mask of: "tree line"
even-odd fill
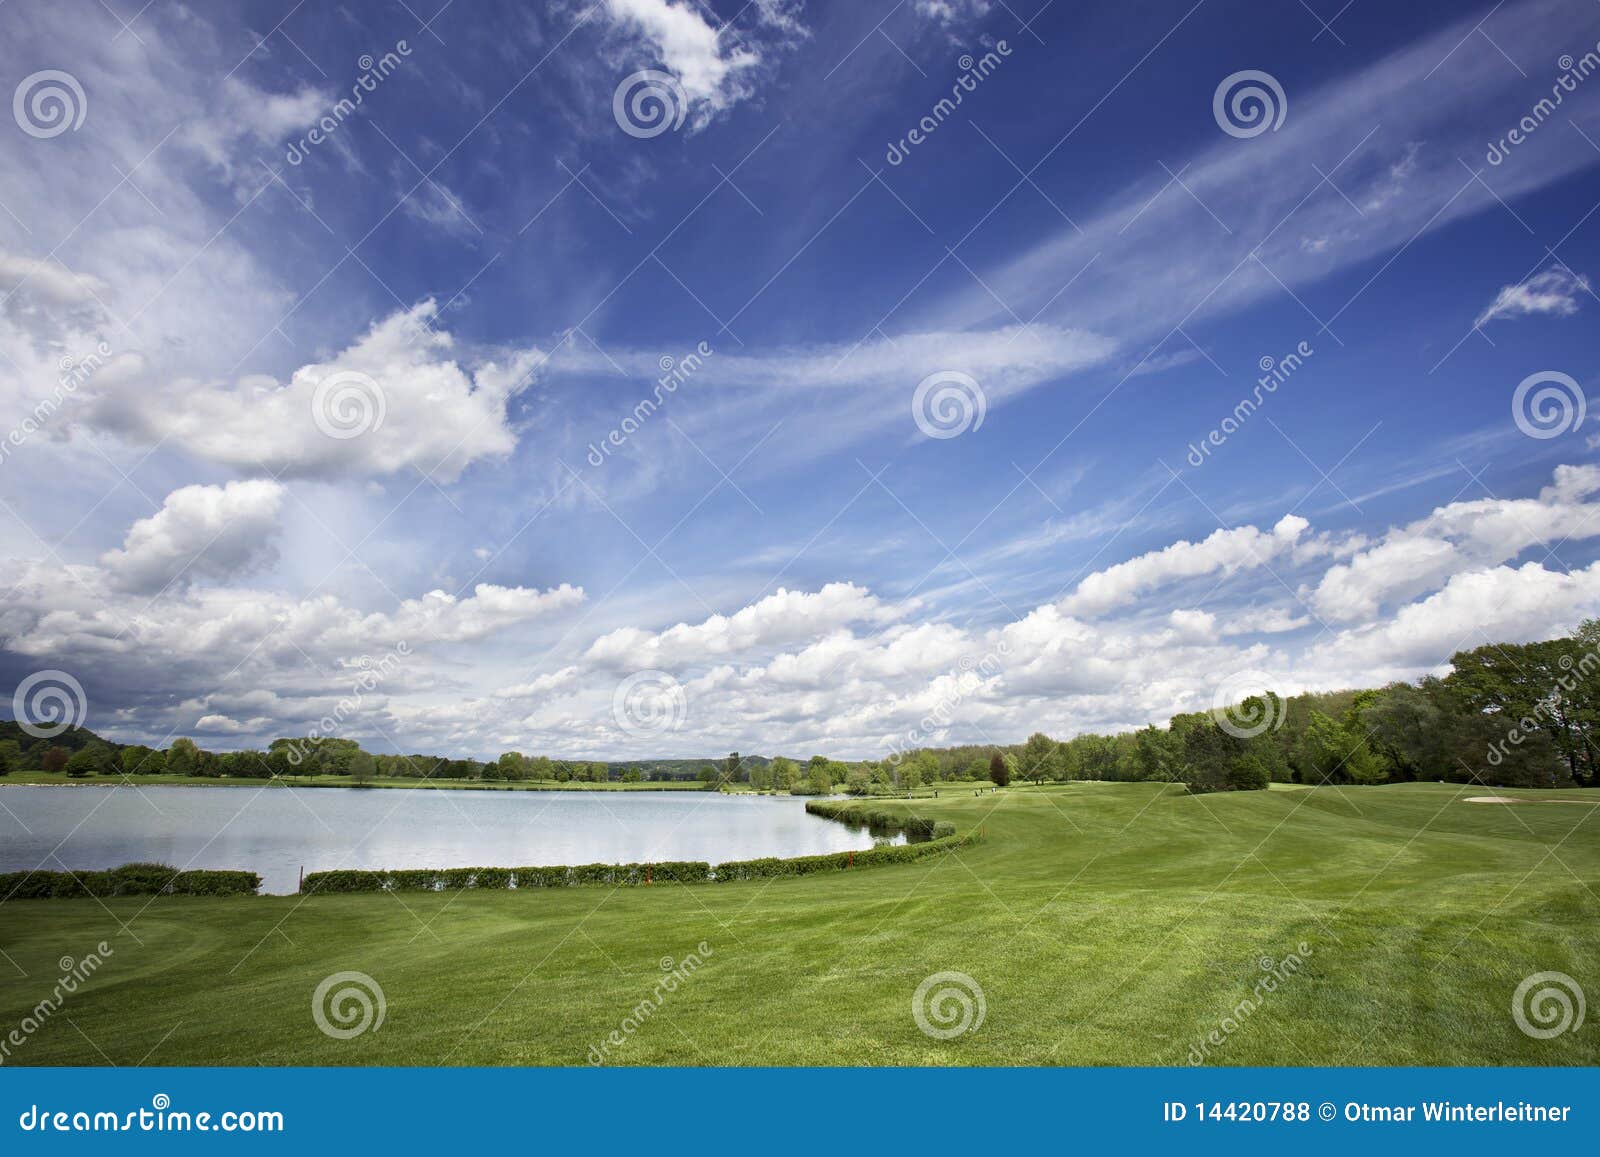
[[[1033,782],[1083,780],[1182,782],[1195,792],[1263,789],[1270,783],[1373,784],[1424,780],[1520,787],[1600,786],[1600,619],[1590,619],[1571,636],[1539,643],[1486,645],[1452,655],[1450,674],[1374,689],[1280,696],[1269,689],[1220,711],[1177,714],[1165,726],[1055,740],[1041,732],[1014,746],[972,745],[922,749],[877,760],[841,761],[817,754],[804,763],[785,757],[728,755],[722,760],[657,760],[611,763],[505,752],[492,761],[365,752],[354,739],[281,737],[263,751],[212,752],[183,737],[163,749],[111,742],[82,727],[45,739],[32,737],[15,722],[0,721],[0,777],[14,770],[65,773],[68,777],[164,775],[266,779],[336,775],[360,784],[378,777],[506,782],[693,782],[713,790],[735,785],[799,795],[909,793],[949,781]]]

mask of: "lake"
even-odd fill
[[[672,860],[726,861],[770,856],[785,857],[870,848],[871,834],[805,813],[803,799],[675,791],[492,791],[253,787],[15,787],[0,787],[0,871],[110,868],[129,861],[157,861],[183,868],[242,869],[260,873],[265,893],[295,893],[301,871],[641,862]]]

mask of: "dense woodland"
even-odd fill
[[[167,775],[292,780],[337,775],[357,785],[379,777],[544,783],[698,781],[710,790],[737,784],[760,790],[819,796],[840,790],[859,795],[913,792],[952,780],[1041,781],[1094,780],[1179,782],[1198,792],[1262,789],[1270,783],[1374,784],[1423,780],[1525,787],[1600,786],[1600,619],[1586,621],[1573,636],[1541,643],[1488,645],[1453,655],[1451,674],[1368,690],[1305,694],[1284,698],[1268,691],[1222,711],[1176,715],[1169,723],[1111,735],[1085,734],[1060,742],[1038,732],[1021,745],[927,748],[884,759],[845,762],[814,755],[809,761],[731,754],[720,760],[661,760],[609,763],[506,752],[490,762],[425,755],[372,754],[349,739],[278,739],[265,751],[211,752],[182,737],[164,749],[114,743],[78,727],[50,739],[33,738],[14,722],[0,722],[0,777],[17,770],[63,773],[70,777]]]

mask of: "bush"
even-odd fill
[[[929,856],[943,853],[975,841],[975,836],[957,837],[951,836],[943,839],[900,845],[882,846],[858,852],[845,852],[786,859],[767,858],[718,864],[714,870],[714,882],[813,874],[819,872],[911,862]]]
[[[0,874],[0,899],[85,898],[104,898],[139,895],[254,895],[260,887],[260,876],[252,872],[227,870],[180,870],[158,863],[130,863],[110,870],[77,872],[57,871],[19,872]]]
[[[936,822],[925,817],[911,816],[881,807],[875,807],[852,801],[819,800],[806,803],[806,810],[811,814],[857,826],[865,826],[876,833],[903,832],[913,841],[926,841],[936,838]],[[944,834],[954,834],[954,824],[949,824],[950,831]]]
[[[490,867],[394,870],[339,870],[309,873],[304,877],[302,892],[328,894],[391,891],[458,891],[470,888],[497,890],[562,887],[591,884],[638,885],[649,883],[700,883],[709,880],[710,864],[703,862],[663,862],[648,864],[605,864],[537,866],[516,868]]]

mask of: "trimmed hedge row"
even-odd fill
[[[738,879],[804,875],[817,872],[909,862],[929,856],[943,853],[976,841],[976,834],[959,837],[952,834],[939,839],[901,845],[883,846],[856,852],[844,852],[784,859],[767,858],[718,864],[714,870],[716,882]]]
[[[485,867],[397,870],[333,870],[306,874],[301,888],[304,893],[346,893],[392,891],[456,891],[473,888],[496,890],[604,884],[630,885],[659,882],[701,883],[710,879],[711,866],[705,862],[665,862],[649,864],[595,864],[572,866],[539,866],[514,868]]]
[[[974,842],[977,836],[955,837],[953,825],[941,824],[952,829],[940,838],[919,843],[785,859],[766,858],[711,865],[704,862],[668,862],[649,864],[554,866],[401,870],[338,870],[306,874],[303,884],[303,892],[328,894],[397,891],[456,891],[464,889],[518,889],[606,884],[632,887],[648,883],[709,883],[806,874],[913,861]]]
[[[0,899],[93,898],[139,895],[200,895],[213,896],[254,895],[260,887],[261,877],[254,872],[225,870],[178,870],[168,865],[149,863],[130,863],[110,870],[77,872],[55,871],[14,872],[0,874]]]
[[[931,840],[953,835],[956,829],[954,824],[948,821],[935,821],[924,817],[912,816],[855,801],[841,800],[807,801],[805,806],[808,813],[850,824],[878,830],[903,831],[912,840]]]
[[[918,843],[783,859],[771,857],[711,865],[700,861],[505,868],[495,867],[395,870],[338,870],[309,873],[303,879],[302,892],[328,894],[397,891],[458,891],[466,889],[515,890],[600,884],[627,886],[672,882],[694,884],[801,875],[915,861],[976,842],[978,833],[957,836],[954,822],[904,815],[851,801],[816,800],[806,803],[808,813],[882,830],[902,830]]]

